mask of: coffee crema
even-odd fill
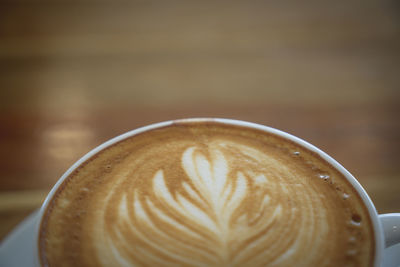
[[[209,121],[178,121],[172,125],[147,131],[125,139],[101,151],[85,162],[69,175],[59,188],[46,210],[40,229],[39,246],[41,262],[45,266],[373,266],[375,248],[372,224],[366,208],[359,196],[344,176],[318,155],[284,138],[259,130]]]

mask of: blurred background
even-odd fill
[[[165,120],[189,117],[226,117],[256,122],[283,130],[305,139],[330,154],[359,179],[370,195],[380,213],[400,211],[400,3],[394,0],[301,1],[250,1],[78,0],[0,0],[0,240],[17,224],[40,205],[49,190],[70,165],[94,147],[111,138],[137,127]]]

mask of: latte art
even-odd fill
[[[373,237],[368,215],[359,198],[337,171],[311,153],[284,140],[254,131],[231,126],[192,124],[173,126],[130,138],[100,153],[73,173],[48,210],[48,216],[42,227],[42,262],[52,265],[113,266],[329,266],[367,266],[373,263]]]
[[[129,239],[131,235],[145,243],[147,248],[141,251],[141,258],[146,258],[148,264],[163,264],[163,255],[180,264],[191,264],[196,265],[201,260],[206,264],[228,264],[236,258],[239,264],[241,258],[246,256],[245,248],[262,242],[261,233],[270,227],[282,214],[282,206],[278,203],[271,203],[271,198],[266,189],[268,183],[267,179],[263,173],[256,174],[250,169],[245,172],[230,170],[228,163],[223,153],[216,148],[211,148],[209,152],[211,162],[194,147],[188,147],[182,155],[181,165],[186,174],[180,185],[181,189],[172,193],[167,184],[163,170],[157,170],[152,180],[152,185],[150,189],[152,197],[148,196],[143,197],[138,189],[132,192],[134,197],[128,197],[129,192],[120,195],[118,218],[119,224],[109,225],[113,233],[119,233],[114,236],[110,235],[105,236],[109,241],[110,247],[108,251],[119,250],[129,250]],[[245,202],[251,195],[255,211],[251,215],[245,208]],[[114,259],[122,263],[127,260],[121,255]],[[114,255],[102,254],[106,261]],[[129,229],[124,228],[118,225],[129,225]],[[110,233],[109,228],[105,228],[104,233]],[[104,240],[98,240],[97,244],[103,244]],[[112,205],[109,212],[116,208]],[[132,219],[128,214],[132,210]],[[163,223],[163,227],[158,227],[159,223]],[[239,253],[239,247],[244,253]],[[134,200],[128,203],[128,199]],[[164,242],[169,243],[166,247]],[[246,234],[240,232],[244,230]]]

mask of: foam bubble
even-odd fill
[[[351,256],[353,256],[357,254],[358,252],[359,251],[355,249],[351,249],[347,251],[346,250],[346,255]]]
[[[351,219],[350,223],[355,226],[360,226],[361,224],[362,219],[360,215],[356,214],[353,214],[351,218]]]
[[[350,236],[348,239],[349,242],[352,243],[356,242],[356,237],[354,236]]]
[[[319,174],[318,177],[326,181],[330,179],[330,176],[326,174]]]

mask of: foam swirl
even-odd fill
[[[296,252],[298,246],[313,240],[313,246],[317,246],[319,241],[311,236],[317,230],[322,240],[327,231],[324,220],[322,224],[315,224],[312,214],[316,209],[323,210],[318,202],[312,202],[312,192],[305,192],[297,201],[301,201],[301,211],[293,207],[293,200],[289,202],[289,195],[297,195],[293,188],[288,186],[287,178],[294,176],[281,168],[271,172],[278,162],[257,150],[236,144],[226,143],[211,144],[205,154],[200,149],[192,146],[183,151],[180,163],[185,175],[173,189],[167,183],[173,178],[166,176],[162,168],[155,171],[149,191],[145,193],[143,188],[137,188],[130,192],[125,192],[119,196],[118,212],[112,223],[103,225],[106,241],[98,240],[97,244],[101,245],[99,256],[105,264],[112,258],[121,265],[128,262],[136,264],[165,265],[165,261],[177,264],[198,266],[205,265],[237,265],[270,263],[283,261]],[[105,215],[113,213],[115,206],[110,206]],[[241,162],[239,169],[230,164],[236,164],[246,158],[246,163]],[[110,245],[108,249],[104,251],[103,243]],[[223,153],[228,151],[237,153],[232,159],[231,153]],[[132,248],[132,240],[139,245]],[[284,233],[285,239],[278,238]],[[318,216],[325,217],[323,212]]]

